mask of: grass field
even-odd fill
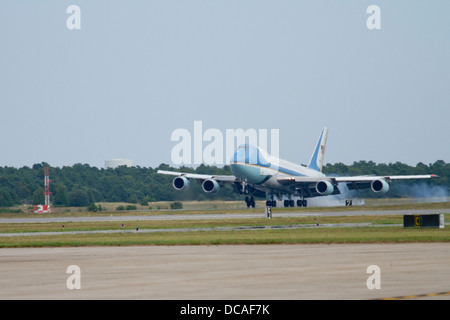
[[[437,202],[435,203],[389,203],[350,207],[316,208],[276,208],[273,212],[293,211],[309,213],[313,212],[370,210],[400,210],[398,215],[371,215],[320,217],[275,217],[271,219],[260,218],[260,214],[254,218],[234,219],[227,217],[227,213],[237,212],[262,213],[265,209],[231,209],[235,204],[227,204],[226,208],[221,207],[221,203],[206,204],[200,209],[194,206],[190,209],[176,210],[153,210],[126,212],[122,211],[93,212],[71,212],[40,215],[24,213],[20,214],[1,213],[0,218],[35,217],[50,216],[54,217],[81,216],[108,216],[178,214],[204,214],[206,219],[125,221],[116,221],[65,222],[63,227],[62,223],[0,223],[0,233],[56,232],[50,235],[0,236],[0,247],[76,246],[147,245],[208,245],[231,244],[287,244],[310,243],[373,243],[416,242],[450,242],[450,229],[418,228],[403,228],[403,211],[414,209],[442,209],[445,213],[445,222],[450,222],[450,202]],[[309,228],[287,229],[234,230],[232,231],[210,230],[210,228],[229,227],[287,226],[308,224]],[[371,227],[322,227],[326,224],[342,224],[346,223],[371,223]],[[141,231],[147,229],[191,229],[203,229],[202,231],[158,232],[146,233]],[[121,233],[69,234],[70,231],[95,231],[97,230],[125,230]],[[223,219],[207,219],[210,213],[223,213]],[[134,232],[138,227],[141,232]]]
[[[138,210],[128,211],[116,211],[117,206],[126,206],[128,203],[98,203],[106,210],[99,212],[87,212],[86,208],[53,208],[51,214],[34,214],[30,208],[10,208],[13,213],[9,213],[8,210],[0,211],[0,218],[29,217],[43,217],[47,216],[56,217],[96,216],[107,215],[146,215],[169,214],[177,214],[181,212],[185,214],[231,213],[241,212],[258,213],[264,212],[265,205],[265,201],[256,201],[256,208],[247,208],[243,201],[187,201],[183,203],[183,209],[174,210],[170,210],[170,202],[155,202],[148,206],[136,205]],[[422,199],[365,199],[365,205],[358,205],[347,207],[343,206],[309,207],[294,207],[290,208],[278,207],[274,209],[278,212],[306,212],[351,211],[396,210],[437,209],[446,209],[450,210],[450,201],[428,202]],[[16,214],[17,209],[22,211]]]
[[[185,232],[150,233],[91,234],[85,235],[73,235],[65,234],[50,236],[1,237],[1,247],[30,247],[53,246],[102,246],[147,245],[209,245],[232,244],[280,244],[357,243],[393,243],[416,242],[450,242],[450,230],[446,229],[404,229],[400,227],[380,227],[376,228],[363,227],[359,228],[327,228],[288,230],[261,230],[239,231],[207,231]]]

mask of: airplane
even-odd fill
[[[185,190],[189,188],[190,180],[194,179],[201,183],[204,192],[212,194],[217,193],[224,184],[234,184],[239,193],[246,195],[245,200],[247,207],[255,207],[255,197],[266,197],[266,207],[277,207],[276,199],[284,199],[284,207],[294,207],[294,198],[300,198],[296,201],[297,207],[307,207],[307,198],[318,197],[341,194],[339,183],[345,183],[349,190],[371,189],[375,193],[382,194],[387,192],[392,182],[396,180],[419,179],[425,179],[437,177],[433,174],[421,175],[406,175],[384,176],[367,175],[359,176],[327,177],[322,171],[325,150],[328,133],[328,128],[324,127],[307,166],[297,164],[272,156],[259,147],[248,144],[243,144],[238,147],[230,162],[230,168],[233,175],[216,175],[185,173],[172,171],[158,170],[159,174],[176,176],[173,180],[173,187],[177,190]]]

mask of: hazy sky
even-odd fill
[[[156,167],[162,162],[171,164],[172,132],[182,127],[193,133],[194,120],[202,121],[203,129],[216,128],[225,134],[225,129],[279,129],[280,156],[293,162],[307,163],[323,126],[330,128],[324,163],[371,160],[381,164],[399,161],[412,165],[440,160],[450,163],[450,1],[385,1],[213,0],[33,1],[1,0],[0,5],[0,165],[18,167],[43,162],[59,167],[82,163],[103,168],[105,160],[122,157],[132,159],[135,165]],[[366,25],[368,6],[374,4],[381,8],[381,30],[369,30]],[[80,6],[80,30],[69,30],[65,21],[72,15],[65,10],[72,4]]]

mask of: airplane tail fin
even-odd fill
[[[312,155],[308,165],[307,167],[320,172],[322,171],[323,162],[324,158],[324,154],[326,145],[328,132],[328,128],[324,127],[315,149]]]

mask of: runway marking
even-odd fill
[[[450,290],[449,292],[445,292],[431,293],[426,294],[410,295],[404,296],[390,297],[375,299],[373,300],[397,300],[410,299],[414,299],[426,297],[430,297],[441,296],[450,295]]]

